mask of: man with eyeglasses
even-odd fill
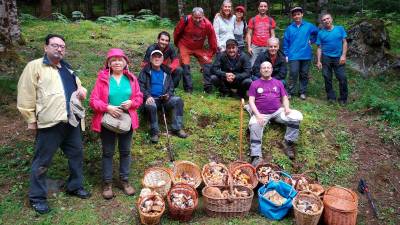
[[[28,124],[27,129],[36,131],[35,148],[35,153],[31,167],[29,196],[30,204],[35,211],[41,214],[48,213],[50,209],[47,202],[47,193],[46,174],[51,163],[52,159],[58,148],[61,148],[68,159],[70,174],[65,187],[67,194],[76,196],[83,199],[89,198],[92,195],[83,188],[83,160],[82,129],[85,125],[81,123],[82,113],[82,108],[71,103],[86,99],[86,90],[81,84],[79,79],[71,68],[71,66],[63,60],[66,46],[64,38],[60,35],[54,34],[49,34],[45,39],[44,49],[45,53],[43,57],[32,61],[28,63],[20,77],[18,84],[18,88],[17,107]]]

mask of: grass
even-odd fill
[[[104,201],[101,196],[101,146],[97,134],[87,130],[84,135],[85,151],[84,171],[85,179],[85,187],[92,191],[93,197],[87,201],[69,197],[62,193],[58,193],[49,197],[49,202],[53,210],[50,214],[38,216],[28,206],[27,197],[30,163],[33,156],[33,141],[13,143],[0,147],[0,188],[5,192],[0,198],[0,224],[135,224],[139,222],[135,204],[137,197],[126,197],[116,188],[117,197],[111,201]],[[284,128],[274,124],[267,126],[263,141],[263,155],[280,165],[289,173],[300,173],[307,170],[315,171],[324,185],[339,184],[346,186],[356,168],[351,161],[351,155],[354,148],[351,135],[344,124],[337,120],[338,112],[344,109],[338,105],[326,105],[321,73],[313,67],[311,71],[312,77],[309,86],[309,98],[305,103],[297,98],[291,101],[291,107],[299,110],[305,115],[301,127],[301,132],[297,147],[298,154],[295,164],[282,153],[279,143],[283,138]],[[43,37],[48,33],[60,33],[66,37],[68,53],[67,59],[77,70],[84,85],[91,91],[96,77],[96,72],[103,64],[107,50],[112,47],[123,48],[131,60],[131,68],[138,76],[139,68],[145,48],[154,41],[159,31],[163,29],[172,32],[172,27],[155,28],[154,26],[132,25],[125,23],[108,26],[86,21],[68,24],[41,20],[22,23],[22,31],[27,43],[18,53],[25,62],[43,55]],[[182,97],[185,103],[185,129],[192,135],[186,139],[172,138],[173,147],[177,160],[190,160],[201,166],[212,160],[228,163],[239,158],[239,130],[240,122],[239,113],[240,101],[230,98],[221,98],[216,94],[206,95],[202,93],[202,81],[197,62],[192,62],[195,88],[193,95],[185,95],[180,87],[176,94]],[[348,69],[350,100],[349,109],[359,111],[371,107],[372,96],[382,99],[387,99],[396,106],[399,94],[399,82],[394,78],[373,78],[366,81]],[[137,130],[133,141],[132,154],[133,160],[130,179],[137,190],[140,190],[144,170],[151,166],[170,166],[165,148],[167,139],[163,136],[157,145],[150,144],[146,123],[141,118],[141,128]],[[290,216],[279,222],[270,221],[259,215],[254,207],[250,214],[243,219],[233,218],[229,219],[209,218],[201,211],[196,211],[192,224],[291,224],[294,217]],[[61,153],[57,153],[48,174],[51,178],[64,179],[68,176],[67,161]],[[390,122],[392,117],[372,119],[371,123],[388,122],[381,127],[383,137],[389,139],[388,130],[395,137],[399,138],[398,125]],[[16,81],[0,82],[0,90],[6,89],[15,94]],[[165,216],[161,219],[163,224],[179,224]],[[118,166],[118,153],[114,159],[115,176]],[[387,215],[395,215],[393,211],[386,209]],[[278,23],[283,23],[286,19],[277,18]],[[246,114],[244,120],[245,127],[249,118]],[[381,109],[372,112],[383,115]],[[22,71],[24,63],[15,70]],[[283,28],[276,33],[281,37]],[[243,159],[249,160],[246,151]],[[244,150],[249,148],[246,140]]]

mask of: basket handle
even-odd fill
[[[289,193],[289,199],[292,193],[294,189],[295,190],[294,186],[294,182],[292,178],[287,172],[281,171],[276,171],[276,172],[281,174],[287,177],[291,180],[291,184],[290,186],[292,187]]]

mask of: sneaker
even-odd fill
[[[136,192],[134,188],[130,185],[128,181],[124,180],[120,180],[122,181],[120,182],[121,188],[126,195],[131,196],[135,194]]]
[[[30,201],[30,204],[33,209],[38,213],[41,214],[45,214],[50,212],[50,209],[47,202],[46,201],[42,202],[34,202]]]
[[[187,138],[189,136],[186,132],[181,129],[181,130],[176,131],[172,131],[172,134],[180,138]]]
[[[159,139],[159,136],[156,134],[152,135],[151,134],[150,141],[153,143],[158,143]]]
[[[347,101],[345,100],[339,100],[339,104],[342,106],[345,106],[347,103]]]
[[[283,150],[286,156],[287,155],[291,160],[295,159],[295,152],[294,143],[290,141],[284,140],[283,142],[282,140]]]
[[[254,156],[253,155],[251,164],[255,167],[264,160],[259,156]]]
[[[103,188],[103,190],[102,195],[104,199],[108,200],[113,198],[114,196],[112,189],[112,183],[104,183]]]
[[[307,98],[305,94],[301,94],[300,97],[301,100],[306,100],[306,98]]]
[[[78,188],[78,189],[71,191],[67,190],[66,193],[69,195],[77,197],[83,199],[87,199],[91,197],[91,193],[87,191],[83,188]]]

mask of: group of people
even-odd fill
[[[249,104],[245,107],[251,115],[249,123],[250,137],[250,151],[253,165],[257,164],[262,158],[262,140],[263,130],[270,120],[286,125],[286,133],[282,143],[284,152],[291,160],[295,158],[294,144],[298,138],[302,113],[289,108],[289,99],[295,95],[296,81],[300,79],[300,98],[305,101],[309,68],[312,56],[311,45],[314,41],[318,45],[317,56],[317,67],[323,71],[328,101],[337,101],[332,86],[332,71],[339,80],[340,92],[339,102],[347,102],[347,84],[344,68],[347,47],[346,34],[342,26],[333,26],[331,14],[322,15],[321,21],[324,27],[319,30],[312,24],[302,20],[303,14],[302,8],[298,7],[292,9],[293,22],[287,27],[283,39],[283,53],[280,49],[280,41],[275,35],[276,22],[268,15],[268,1],[259,1],[258,14],[246,23],[244,6],[237,6],[232,13],[232,2],[227,0],[222,3],[220,12],[215,16],[213,25],[206,19],[202,8],[196,6],[190,15],[182,17],[175,28],[173,36],[175,45],[179,50],[179,56],[171,43],[171,35],[164,30],[158,34],[157,41],[146,50],[138,78],[128,69],[129,59],[122,49],[114,48],[108,50],[104,65],[98,72],[97,79],[90,96],[89,104],[93,111],[91,129],[99,134],[102,145],[102,173],[103,185],[102,196],[106,199],[113,199],[113,157],[117,142],[120,156],[118,186],[127,195],[134,195],[135,191],[128,181],[131,162],[131,143],[134,130],[139,127],[138,109],[143,107],[144,115],[148,118],[150,129],[150,141],[156,144],[159,140],[158,110],[163,109],[171,114],[171,133],[182,139],[189,136],[183,129],[183,117],[184,101],[173,93],[182,79],[184,91],[191,94],[193,90],[193,83],[190,71],[190,56],[196,57],[200,63],[203,76],[204,92],[211,93],[214,85],[223,96],[236,94],[242,98],[249,97]],[[83,86],[70,65],[63,60],[66,47],[64,36],[50,33],[45,39],[44,56],[27,64],[18,82],[18,92],[17,107],[28,124],[28,129],[36,131],[34,159],[31,167],[29,197],[30,203],[34,210],[40,213],[46,213],[50,211],[47,201],[46,173],[58,148],[62,150],[68,159],[70,175],[65,186],[66,193],[85,199],[92,195],[83,187],[83,153],[82,132],[85,127],[84,123],[85,111],[81,101],[86,100],[87,91]],[[130,129],[126,132],[115,132],[104,125],[105,113],[116,119],[126,114],[130,122]],[[289,80],[286,82],[287,64],[289,64]],[[204,43],[207,38],[209,47],[205,48]]]

